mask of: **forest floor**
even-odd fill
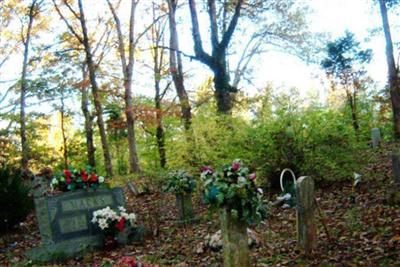
[[[258,246],[251,248],[251,258],[253,266],[400,266],[400,206],[390,206],[386,201],[386,191],[388,182],[393,180],[390,156],[390,146],[375,151],[369,150],[363,156],[368,163],[358,172],[363,175],[361,185],[355,194],[355,203],[350,200],[352,193],[352,182],[342,182],[323,187],[319,184],[316,192],[319,205],[325,215],[331,238],[330,241],[318,217],[318,245],[314,254],[307,259],[296,247],[296,221],[294,209],[274,208],[270,210],[268,219],[254,229],[260,242]],[[99,251],[88,254],[82,258],[70,260],[62,264],[54,264],[48,266],[101,266],[107,262],[112,263],[124,256],[137,257],[142,262],[156,266],[221,266],[221,251],[214,251],[204,246],[204,237],[209,233],[213,234],[219,229],[218,217],[209,214],[199,198],[194,198],[194,206],[199,218],[198,222],[185,226],[177,224],[174,196],[170,194],[156,193],[135,197],[126,188],[127,204],[128,209],[138,214],[138,223],[147,226],[153,234],[140,243],[119,248],[113,251]],[[2,237],[0,244],[0,266],[25,266],[30,265],[23,253],[29,248],[40,245],[40,237],[35,217],[33,212],[17,231]]]

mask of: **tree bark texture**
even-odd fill
[[[33,0],[29,8],[29,12],[28,16],[29,18],[26,35],[23,37],[23,41],[24,49],[22,70],[21,77],[21,83],[20,106],[20,133],[22,153],[21,164],[22,169],[24,172],[28,171],[29,165],[29,146],[27,142],[26,129],[26,113],[25,109],[26,105],[26,94],[28,89],[27,80],[27,69],[28,65],[29,49],[31,37],[31,32],[35,16],[38,11],[37,1]]]
[[[393,52],[393,43],[391,35],[389,20],[387,11],[386,2],[385,0],[379,0],[380,9],[382,21],[383,29],[385,37],[386,45],[386,55],[388,70],[388,82],[389,86],[393,117],[394,133],[395,139],[400,140],[400,79],[398,76],[398,71],[394,57]]]
[[[89,75],[90,80],[92,89],[93,99],[97,117],[97,122],[99,129],[100,136],[102,145],[105,167],[108,176],[111,177],[113,176],[112,163],[108,144],[103,116],[103,110],[101,102],[99,93],[99,89],[96,78],[96,67],[93,58],[89,41],[88,35],[82,2],[82,0],[79,0],[78,2],[80,14],[79,19],[81,24],[83,37],[82,42],[85,51],[86,57],[86,62],[88,67]]]
[[[68,149],[67,138],[65,130],[65,113],[64,94],[64,89],[61,89],[61,107],[60,111],[61,121],[61,129],[63,141],[63,149],[64,167],[66,169],[68,169]]]
[[[191,129],[192,119],[191,108],[188,95],[184,85],[184,80],[182,60],[181,55],[179,52],[179,42],[176,22],[176,18],[177,0],[168,0],[169,12],[169,18],[170,40],[170,70],[176,90],[180,102],[181,110],[181,114],[184,125],[185,130],[188,132],[192,131]]]
[[[81,94],[82,99],[81,100],[81,107],[85,120],[84,124],[86,140],[87,157],[88,165],[94,168],[96,166],[95,155],[95,148],[93,138],[93,123],[94,117],[90,111],[89,108],[89,99],[87,90],[86,86],[82,86],[81,91],[82,96]],[[84,85],[87,78],[87,72],[84,66],[82,71],[83,77],[83,83]]]
[[[133,111],[132,92],[132,84],[134,65],[135,40],[134,34],[135,12],[138,1],[134,0],[131,0],[131,9],[129,25],[129,36],[128,59],[126,58],[125,47],[121,28],[121,24],[119,18],[116,13],[115,10],[110,1],[107,0],[109,7],[115,21],[118,39],[118,46],[122,67],[124,79],[124,90],[125,112],[127,123],[128,140],[129,158],[129,168],[131,173],[137,173],[141,171],[137,152],[135,132],[135,119]]]

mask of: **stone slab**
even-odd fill
[[[93,247],[101,245],[102,232],[91,222],[93,211],[104,208],[108,206],[113,209],[117,209],[120,206],[125,206],[125,200],[122,188],[114,188],[112,189],[100,189],[88,191],[81,190],[73,192],[69,192],[54,196],[41,197],[35,199],[35,208],[43,247],[34,249],[33,251],[27,253],[28,257],[31,256],[35,258],[43,253],[53,254],[52,251],[58,251],[60,247],[68,256],[72,256],[88,246]]]

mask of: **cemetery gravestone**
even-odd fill
[[[378,128],[374,128],[371,130],[372,140],[372,147],[374,148],[378,148],[380,146],[381,138],[380,129]]]
[[[113,209],[117,209],[120,206],[125,206],[125,201],[122,188],[114,188],[112,189],[99,189],[95,191],[85,191],[81,190],[74,192],[69,192],[54,196],[40,197],[35,199],[35,209],[43,246],[33,249],[26,254],[32,260],[41,262],[55,260],[54,258],[67,258],[91,248],[101,246],[102,242],[102,236],[100,231],[91,221],[93,212],[108,206]]]
[[[395,151],[397,152],[392,153],[391,157],[392,161],[392,165],[393,171],[394,181],[389,182],[387,188],[387,199],[388,203],[393,204],[400,204],[400,151]]]
[[[393,169],[394,179],[397,184],[400,184],[400,153],[398,152],[396,152],[392,154],[392,165]]]
[[[223,267],[250,267],[250,254],[248,242],[247,228],[247,224],[245,220],[240,220],[236,218],[231,214],[230,210],[225,209],[221,209],[220,214],[222,235],[223,241]]]
[[[192,203],[191,194],[187,193],[188,194],[177,194],[176,197],[176,204],[178,211],[180,222],[185,223],[193,222],[195,219],[195,217]]]
[[[313,250],[316,246],[317,236],[317,230],[315,218],[315,209],[314,186],[314,182],[311,177],[303,176],[298,179],[296,185],[297,216],[297,238],[299,247],[303,250],[307,256],[311,254]]]

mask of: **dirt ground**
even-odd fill
[[[349,199],[352,193],[350,181],[327,186],[317,185],[317,197],[319,205],[325,215],[328,230],[330,235],[330,240],[318,216],[318,245],[314,254],[307,259],[296,247],[296,220],[295,209],[270,208],[268,219],[254,229],[260,244],[251,249],[251,262],[255,266],[400,266],[400,207],[387,204],[386,193],[388,181],[393,180],[389,155],[386,149],[382,149],[368,154],[369,162],[361,172],[363,176],[360,187],[354,195],[355,199],[354,203]],[[204,237],[209,233],[214,233],[219,229],[218,216],[209,213],[196,195],[193,200],[199,221],[191,225],[183,226],[176,222],[177,215],[174,195],[157,192],[147,195],[135,197],[126,188],[127,209],[138,214],[138,223],[146,226],[152,233],[141,243],[122,247],[112,251],[99,251],[88,254],[82,258],[70,260],[62,264],[51,264],[47,266],[101,266],[108,262],[110,266],[124,256],[135,257],[152,266],[221,266],[221,251],[214,251],[204,245]],[[32,266],[23,255],[28,248],[40,245],[40,236],[33,212],[17,231],[0,238],[0,266]],[[272,199],[276,196],[271,193]]]

